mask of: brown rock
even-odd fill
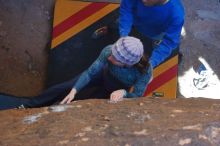
[[[65,145],[69,146],[76,145],[80,146],[103,145],[117,145],[121,146],[128,145],[152,145],[150,146],[159,145],[206,145],[204,146],[220,145],[220,110],[219,106],[220,102],[219,100],[198,99],[180,99],[174,100],[153,99],[141,98],[137,100],[128,100],[120,102],[116,104],[112,104],[104,100],[87,100],[74,102],[69,105],[62,105],[43,108],[22,110],[16,110],[0,111],[0,132],[4,134],[0,134],[0,145],[8,145],[12,146],[16,145],[29,146],[31,140],[31,145],[40,146],[48,146]],[[146,106],[139,106],[139,103],[145,103]],[[167,104],[161,104],[165,102]]]

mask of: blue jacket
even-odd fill
[[[184,23],[184,9],[180,0],[169,0],[166,4],[162,5],[152,6],[144,6],[141,0],[122,0],[121,3],[120,8],[119,29],[121,37],[129,35],[132,25],[137,28],[138,31],[144,35],[154,40],[162,40],[161,45],[156,46],[153,51],[150,60],[153,67],[155,67],[158,65],[168,57],[169,57],[174,49],[178,47],[180,40],[181,30]]]

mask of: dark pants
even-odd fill
[[[109,95],[114,91],[123,88],[123,89],[128,88],[123,85],[123,84],[108,73],[107,69],[103,69],[100,73],[96,74],[90,82],[76,95],[75,100],[81,100],[91,98],[109,98]],[[35,107],[49,106],[50,105],[59,102],[66,97],[66,96],[71,90],[76,82],[80,76],[77,76],[70,80],[60,84],[51,87],[38,96],[34,97],[27,102],[24,103],[24,107],[32,108]]]
[[[0,94],[0,110],[11,109],[15,108],[23,104],[24,103],[28,102],[30,100],[25,98],[19,97],[17,97],[12,95],[8,95],[1,93]]]
[[[66,97],[66,96],[71,90],[76,82],[80,76],[77,76],[67,81],[56,85],[49,88],[43,92],[39,95],[31,98],[24,98],[7,95],[0,95],[0,110],[6,109],[10,109],[15,108],[21,105],[22,105],[26,108],[30,108],[48,106],[59,102]],[[106,66],[100,73],[96,74],[90,82],[78,93],[77,94],[74,100],[81,100],[91,98],[109,98],[110,94],[114,91],[120,89],[126,89],[128,88],[121,83],[121,82],[116,79],[107,71]]]
[[[39,95],[34,97],[25,98],[8,95],[1,94],[0,97],[0,110],[9,109],[15,108],[21,106],[21,105],[25,107],[26,108],[32,108],[37,107],[48,106],[58,102],[62,100],[71,90],[79,77],[80,76],[77,76],[70,80],[53,86],[49,88],[43,92]],[[96,78],[90,82],[89,83],[82,91],[77,94],[76,100],[79,99],[85,99],[91,97],[101,98],[102,97],[107,97],[108,94],[109,93],[104,90],[101,89],[101,79],[98,74],[98,76],[96,76],[100,78]]]

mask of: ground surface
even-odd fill
[[[28,110],[18,110],[0,111],[0,132],[2,133],[0,136],[0,146],[27,146],[31,145],[36,146],[63,146],[61,145],[71,146],[75,145],[82,146],[89,146],[93,145],[100,146],[106,145],[113,146],[155,146],[153,145],[168,146],[220,146],[220,101],[213,101],[202,99],[181,99],[175,100],[147,99],[142,98],[137,100],[123,101],[114,105],[105,100],[89,100],[79,101],[67,106],[61,106]]]

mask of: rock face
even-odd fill
[[[31,96],[36,95],[41,92],[44,86],[46,75],[48,55],[52,27],[52,20],[54,4],[55,0],[37,0],[33,1],[29,0],[6,0],[0,0],[0,75],[0,92],[11,94],[18,96]]]
[[[74,102],[69,105],[62,105],[42,108],[38,109],[18,110],[1,111],[0,128],[0,145],[4,146],[8,145],[13,146],[30,146],[28,145],[50,146],[69,145],[67,146],[78,145],[89,146],[94,145],[101,146],[105,145],[120,146],[148,146],[159,145],[163,146],[180,145],[180,146],[187,145],[193,146],[197,145],[202,146],[216,146],[220,145],[220,100],[194,99],[185,99],[169,100],[155,99],[139,98],[141,99],[129,100],[125,100],[116,104],[109,103],[107,100],[87,100]]]
[[[220,26],[219,28],[220,22],[220,2],[216,0],[217,1],[211,1],[201,0],[195,3],[194,1],[188,0],[182,0],[185,7],[185,22],[184,26],[185,30],[181,45],[180,50],[183,54],[183,58],[182,62],[179,66],[179,72],[178,76],[179,84],[179,90],[181,94],[185,97],[197,97],[216,98],[220,97],[214,94],[219,91],[220,85],[220,64],[217,62],[220,62],[219,53],[220,55]],[[192,84],[192,80],[191,78],[195,77],[194,73],[197,69],[200,63],[199,58],[202,58],[207,64],[214,75],[210,76],[209,83],[210,81],[210,86],[204,90],[198,90],[196,89],[194,90],[191,88],[196,87]],[[214,77],[213,82],[211,77]]]
[[[184,56],[184,63],[183,63],[181,75],[185,73],[188,69],[194,65],[198,64],[198,59],[199,57],[203,57],[209,64],[218,76],[220,76],[220,72],[219,70],[220,64],[216,63],[220,61],[220,59],[218,56],[213,54],[220,54],[220,41],[219,43],[220,35],[220,26],[219,28],[220,22],[220,3],[218,0],[209,2],[205,0],[200,0],[199,2],[195,3],[193,1],[189,0],[183,0],[183,3],[185,7],[185,13],[186,11],[185,20],[185,25],[184,23],[185,31],[185,36],[182,42],[181,47],[181,51],[183,52]]]

